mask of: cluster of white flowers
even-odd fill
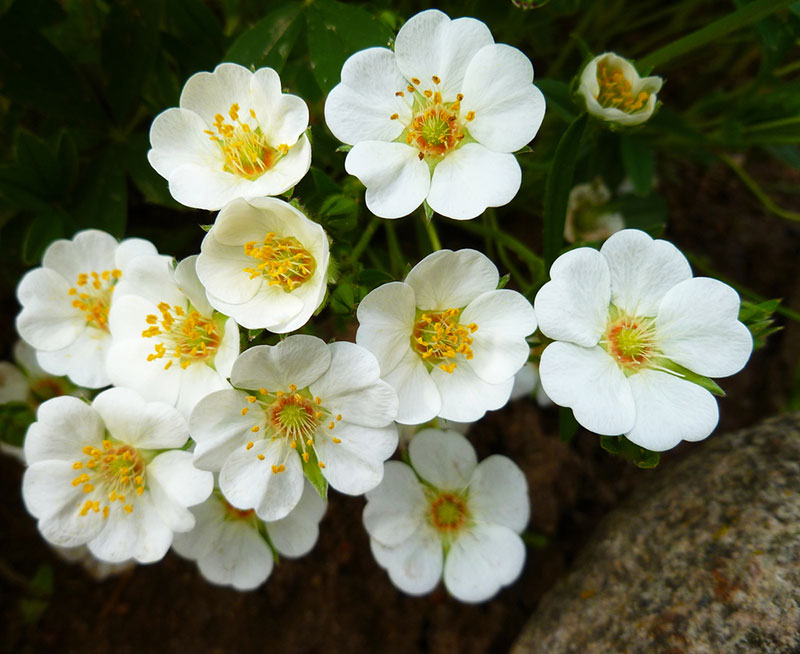
[[[88,389],[102,389],[90,403],[68,395],[43,402],[25,440],[24,500],[45,539],[60,547],[87,547],[93,556],[110,563],[157,561],[172,546],[212,582],[250,590],[268,579],[275,555],[302,556],[315,545],[329,487],[349,495],[367,494],[364,521],[375,557],[399,588],[411,594],[429,593],[441,580],[454,597],[471,603],[488,599],[520,575],[526,554],[521,535],[530,515],[526,477],[512,461],[496,454],[478,464],[474,448],[454,430],[423,429],[409,440],[409,464],[388,460],[398,447],[398,426],[470,423],[537,388],[538,401],[571,407],[579,423],[601,434],[620,435],[654,451],[706,437],[718,422],[711,378],[733,374],[745,364],[752,348],[750,333],[737,319],[739,296],[721,282],[695,277],[676,247],[635,230],[619,231],[598,250],[580,247],[557,259],[533,306],[522,294],[503,288],[493,261],[475,250],[437,250],[417,263],[404,278],[373,289],[358,305],[356,342],[325,342],[315,336],[294,333],[273,344],[241,348],[239,327],[287,335],[305,326],[326,299],[330,241],[323,228],[296,207],[274,196],[293,188],[310,168],[309,113],[303,99],[283,93],[276,71],[226,64],[188,79],[177,107],[161,113],[152,124],[150,160],[177,200],[190,207],[219,210],[196,255],[176,263],[141,238],[122,241],[92,229],[49,245],[41,265],[19,282],[17,327],[42,369]],[[352,146],[344,167],[365,183],[368,209],[385,219],[404,216],[424,202],[442,215],[464,220],[512,200],[521,185],[521,170],[513,153],[534,138],[544,115],[544,97],[534,85],[532,64],[521,51],[495,42],[485,24],[431,10],[411,18],[398,33],[394,49],[372,48],[352,55],[324,106],[332,134]],[[581,84],[589,111],[626,125],[642,122],[653,112],[660,78],[639,79],[629,62],[605,53],[585,68]],[[28,381],[2,368],[7,401],[27,396]],[[536,368],[528,341],[538,324],[548,343]]]

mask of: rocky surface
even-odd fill
[[[750,429],[711,437],[683,461],[639,487],[626,502],[605,518],[568,574],[543,599],[515,645],[514,654],[620,653],[631,654],[797,654],[800,650],[800,413],[776,417]]]

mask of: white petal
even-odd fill
[[[271,444],[264,440],[257,440],[251,449],[247,450],[244,445],[236,449],[227,457],[219,475],[219,486],[227,501],[237,508],[245,510],[255,508],[263,497],[273,474],[270,466],[278,463],[282,453],[281,443],[275,442]],[[259,461],[258,454],[264,455],[264,459]]]
[[[687,260],[674,245],[666,241],[653,239],[646,233],[638,230],[628,229],[613,234],[601,247],[601,254],[606,258],[611,275],[612,302],[619,308],[630,315],[643,316],[654,316],[660,301],[671,287],[682,281],[692,277],[691,269]]]
[[[212,314],[213,309],[207,300],[205,289],[197,276],[196,269],[197,254],[184,259],[178,263],[175,269],[174,278],[179,291],[188,298],[194,308],[202,315],[207,317]]]
[[[715,399],[710,392],[695,384],[661,371],[645,370],[630,377],[629,381],[636,407],[636,419],[634,427],[624,435],[634,443],[652,451],[664,451],[672,448],[683,440],[698,441],[710,435],[718,423],[718,407]]]
[[[178,399],[183,371],[179,366],[172,365],[169,370],[165,370],[161,360],[147,361],[147,356],[154,351],[153,344],[148,339],[136,338],[134,339],[120,339],[114,342],[109,350],[107,361],[109,376],[113,384],[133,389],[148,401],[158,401],[174,405]],[[118,306],[122,305],[123,300],[138,300],[138,298],[120,298]],[[118,314],[121,318],[124,311]]]
[[[169,177],[169,191],[175,200],[188,207],[213,211],[218,210],[234,199],[246,196],[247,180],[225,171],[221,161],[217,168],[194,163],[182,165],[174,170]]]
[[[291,146],[296,143],[308,126],[309,118],[308,107],[302,98],[294,95],[282,93],[280,77],[273,69],[265,67],[256,71],[250,79],[250,90],[253,108],[260,125],[269,143],[274,146],[284,144]]]
[[[75,284],[80,273],[100,272],[113,269],[115,265],[114,256],[118,243],[116,239],[108,233],[94,229],[79,231],[71,240],[60,239],[54,242],[48,247],[43,256],[43,266],[55,270],[70,284]]]
[[[192,452],[172,450],[159,454],[147,467],[147,473],[149,477],[156,480],[172,500],[185,507],[196,505],[206,500],[213,490],[213,473],[199,470],[192,465]]]
[[[384,48],[367,48],[349,57],[342,68],[341,83],[332,89],[326,100],[324,108],[325,121],[336,138],[348,144],[355,144],[364,140],[393,141],[400,135],[411,116],[411,110],[401,96],[396,96],[397,91],[405,93],[407,84],[396,65],[394,53]],[[399,118],[392,120],[391,116],[396,114]]]
[[[422,487],[411,467],[399,462],[389,461],[384,466],[384,478],[377,487],[367,493],[367,502],[363,514],[364,525],[371,538],[388,547],[398,546],[412,535],[424,521],[426,513],[427,503]]]
[[[92,407],[104,420],[108,433],[116,439],[138,448],[155,449],[180,448],[185,444],[189,436],[186,421],[173,407],[162,402],[145,402],[139,394],[127,388],[113,388],[99,394],[92,403]]]
[[[433,529],[423,526],[413,535],[396,547],[388,548],[370,538],[370,548],[377,562],[386,569],[394,585],[404,592],[414,596],[428,593],[436,587],[442,575],[443,559],[442,545]]]
[[[136,238],[129,238],[122,241],[117,248],[114,256],[117,269],[122,269],[123,274],[129,263],[135,258],[139,256],[150,255],[158,255],[156,247],[150,242],[144,239]]]
[[[331,359],[331,354],[327,345],[319,338],[306,335],[292,335],[275,346],[257,346],[249,349],[240,355],[233,367],[231,382],[237,388],[256,390],[263,387],[271,391],[279,390],[288,391],[290,383],[301,389],[316,381],[328,369]]]
[[[390,282],[371,291],[360,303],[357,310],[357,318],[360,324],[356,336],[357,344],[369,350],[377,359],[380,365],[380,372],[383,377],[396,367],[409,347],[416,311],[414,290],[409,286],[401,282]]]
[[[367,206],[372,213],[383,218],[399,218],[412,212],[420,205],[428,194],[431,182],[430,170],[426,162],[419,159],[417,150],[404,143],[392,143],[372,141],[359,141],[346,156],[345,168],[348,173],[357,177],[367,188],[365,198]]]
[[[458,363],[457,367],[452,373],[448,373],[439,368],[434,368],[430,374],[440,393],[442,405],[438,415],[443,418],[460,422],[473,422],[481,418],[487,410],[496,410],[504,406],[509,400],[514,379],[513,375],[498,383],[489,383],[480,378],[473,370],[470,361],[465,360]]]
[[[449,592],[458,599],[465,602],[480,602],[491,598],[500,588],[513,582],[521,573],[525,559],[525,547],[520,537],[508,528],[498,525],[476,525],[453,543],[448,553],[444,566],[444,582]]]
[[[543,388],[555,404],[572,408],[576,419],[585,428],[602,435],[618,435],[629,431],[634,424],[636,412],[629,382],[612,357],[599,347],[587,348],[564,342],[556,342],[549,345],[542,354],[539,371]]]
[[[398,396],[398,410],[396,421],[403,424],[420,424],[431,420],[438,414],[441,407],[441,398],[437,387],[420,357],[408,347],[397,366],[390,372],[384,375],[384,380],[395,389]]]
[[[505,381],[515,374],[525,364],[530,354],[530,348],[524,338],[536,330],[536,320],[532,306],[522,295],[514,291],[503,289],[486,292],[468,304],[460,318],[460,324],[476,324],[479,328],[472,334],[473,342],[471,346],[474,357],[468,362],[471,369],[484,381],[495,384]]]
[[[421,90],[436,89],[431,79],[434,75],[441,79],[440,89],[445,101],[453,101],[463,85],[465,73],[471,60],[482,47],[493,43],[491,32],[485,24],[472,18],[461,18],[451,21],[447,15],[437,10],[429,10],[418,13],[407,21],[399,31],[395,43],[395,52],[399,69],[409,80],[415,77],[421,80]]]
[[[342,414],[345,420],[351,423],[367,427],[382,427],[392,422],[396,416],[398,403],[397,397],[392,387],[380,379],[380,370],[377,360],[369,351],[355,344],[346,342],[335,342],[328,346],[331,356],[330,367],[320,378],[310,385],[309,390],[313,396],[321,398],[324,406],[335,415]]]
[[[415,292],[416,306],[423,310],[439,310],[464,307],[484,292],[495,290],[499,280],[499,274],[496,267],[489,258],[476,250],[464,249],[453,252],[449,250],[439,250],[427,256],[410,271],[405,281]]]
[[[191,508],[191,512],[195,519],[195,527],[190,531],[177,533],[174,537],[172,547],[179,555],[192,560],[196,560],[212,552],[226,524],[231,524],[225,520],[227,513],[225,506],[225,501],[217,494],[212,494],[205,502]]]
[[[113,514],[108,519],[104,530],[88,544],[92,554],[104,560],[118,562],[133,558],[142,563],[148,563],[160,560],[167,553],[172,541],[172,531],[161,519],[159,513],[152,504],[149,494],[145,494],[135,500],[133,513],[126,515],[120,510],[118,516]]]
[[[325,512],[327,505],[310,483],[306,480],[300,501],[290,513],[283,519],[265,524],[271,541],[275,548],[281,555],[293,558],[302,556],[308,553],[316,543],[319,532],[319,523]]]
[[[88,326],[70,345],[63,349],[54,351],[38,351],[37,356],[38,365],[45,371],[56,376],[68,376],[73,383],[88,388],[101,388],[110,384],[106,366],[107,351],[111,344],[111,336],[107,331]]]
[[[89,405],[77,398],[69,396],[60,396],[47,401],[40,405],[37,411],[37,421],[29,427],[24,444],[26,462],[30,465],[37,462],[55,459],[72,462],[82,457],[82,448],[88,445],[96,447],[103,438],[105,428],[101,418]]]
[[[70,345],[86,328],[86,316],[71,304],[72,300],[68,293],[70,286],[62,276],[48,268],[37,268],[25,274],[17,288],[17,298],[23,308],[16,320],[16,328],[20,335],[36,349],[49,350],[60,350]]]
[[[297,505],[302,497],[304,486],[304,476],[299,456],[292,450],[288,457],[284,457],[285,461],[285,470],[277,474],[273,474],[270,469],[269,475],[273,478],[268,481],[266,490],[260,502],[256,508],[256,515],[264,521],[274,521],[286,517]]]
[[[533,84],[533,68],[529,59],[520,50],[504,44],[492,44],[484,47],[473,57],[465,74],[463,90],[464,99],[460,111],[462,117],[472,110],[476,117],[466,125],[470,135],[487,148],[499,152],[513,152],[523,147],[535,136],[542,122],[545,111],[545,100],[543,94]]]
[[[474,449],[467,439],[457,432],[432,429],[423,429],[412,439],[408,451],[412,465],[419,476],[440,490],[452,490],[461,491],[467,487],[477,464],[477,457]]]
[[[521,169],[514,155],[491,151],[479,143],[475,142],[466,144],[447,155],[434,169],[427,201],[431,208],[437,213],[454,219],[463,220],[474,218],[482,213],[489,207],[503,206],[513,199],[521,185]]]
[[[198,566],[203,576],[212,583],[232,586],[238,590],[251,590],[261,585],[270,575],[274,565],[272,553],[269,547],[257,530],[244,522],[236,521],[224,524],[215,542],[212,551],[198,559]]]
[[[230,389],[218,391],[208,395],[196,405],[190,416],[189,427],[192,438],[197,442],[194,452],[194,463],[199,469],[216,471],[220,470],[226,458],[238,447],[244,446],[250,439],[250,430],[254,423],[254,419],[241,413],[242,409],[251,405],[246,401],[247,393]]]
[[[231,387],[218,371],[201,361],[192,363],[185,370],[181,370],[179,392],[175,404],[176,408],[187,420],[197,403],[210,393]]]
[[[217,66],[213,73],[199,72],[191,76],[184,86],[180,99],[180,107],[194,112],[201,116],[209,125],[214,122],[214,118],[217,113],[223,114],[226,118],[231,105],[235,103],[240,105],[242,113],[246,112],[250,107],[250,85],[253,74],[248,68],[232,63],[224,63]]]
[[[253,265],[255,260],[244,253],[243,244],[229,245],[222,243],[215,238],[215,228],[206,234],[201,244],[201,253],[197,260],[196,268],[198,276],[209,294],[215,296],[224,302],[236,305],[249,301],[254,297],[263,283],[261,277],[251,278],[251,274],[243,270]]]
[[[223,333],[221,341],[213,360],[213,366],[221,379],[227,379],[230,375],[234,364],[240,353],[240,343],[238,326],[233,318],[226,320],[222,328]]]
[[[156,255],[142,255],[132,260],[119,283],[115,286],[114,299],[109,315],[110,324],[116,306],[122,296],[133,295],[144,299],[154,305],[165,302],[171,305],[178,305],[185,308],[187,300],[183,294],[179,291],[174,278],[174,271],[170,262],[163,257]],[[140,323],[129,328],[134,329],[139,328]],[[115,333],[114,326],[110,325],[113,333]]]
[[[272,286],[262,285],[256,296],[249,301],[241,304],[234,304],[223,301],[218,297],[209,293],[208,298],[214,308],[224,314],[232,317],[238,324],[247,329],[258,329],[265,328],[274,333],[286,333],[286,326],[291,324],[294,320],[304,312],[304,304],[299,298],[286,292],[278,286]]]
[[[469,489],[469,509],[473,517],[478,521],[502,525],[517,533],[521,533],[527,525],[529,516],[529,503],[527,482],[524,474],[516,464],[505,456],[493,455],[479,463],[472,474]]]
[[[550,338],[570,342],[587,347],[597,344],[606,327],[611,296],[609,269],[605,259],[599,252],[590,248],[577,248],[562,255],[555,261],[550,271],[551,280],[538,291],[534,303],[535,314],[541,331]]]
[[[750,356],[753,346],[752,337],[748,329],[737,320],[740,303],[738,294],[729,286],[711,278],[693,278],[681,282],[668,291],[659,305],[656,320],[657,345],[665,356],[699,374],[711,377],[725,377],[734,374],[743,368]]]
[[[266,195],[280,195],[298,183],[309,170],[311,161],[311,147],[308,137],[304,134],[295,144],[291,146],[289,152],[278,160],[276,164],[259,177],[253,180],[243,180],[237,195],[249,199],[256,199]],[[280,142],[275,145],[281,145],[286,143]]]
[[[222,166],[224,161],[222,153],[217,144],[211,141],[205,132],[211,120],[185,109],[171,108],[157,115],[151,126],[149,138],[152,148],[148,153],[148,161],[162,177],[169,179],[175,170],[184,165],[197,165]]]

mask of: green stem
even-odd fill
[[[650,71],[655,67],[690,51],[698,48],[735,30],[739,29],[764,18],[774,12],[789,5],[793,0],[756,0],[726,16],[653,52],[637,62],[637,67],[642,71]]]
[[[379,218],[375,217],[372,217],[350,255],[350,260],[352,264],[355,264],[360,258],[370,241],[379,223]]]
[[[390,258],[390,266],[392,274],[395,278],[400,277],[403,271],[405,258],[400,247],[395,230],[395,223],[391,220],[385,220],[384,224],[386,232],[387,246]]]
[[[720,159],[727,164],[747,187],[757,198],[768,211],[780,217],[788,220],[800,222],[800,213],[793,212],[782,208],[770,197],[750,175],[729,156],[725,154],[719,154]]]
[[[749,132],[763,130],[768,130],[792,125],[800,123],[800,116],[793,116],[789,117],[760,123],[746,127],[745,130]]]
[[[432,248],[434,252],[442,249],[442,246],[432,220],[428,220],[423,217],[424,222],[426,231],[430,240]]]

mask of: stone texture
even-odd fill
[[[628,501],[605,518],[567,576],[546,594],[512,650],[516,654],[724,654],[800,654],[800,413],[778,417],[739,432],[711,437],[673,467],[656,471],[655,477],[637,488]]]

